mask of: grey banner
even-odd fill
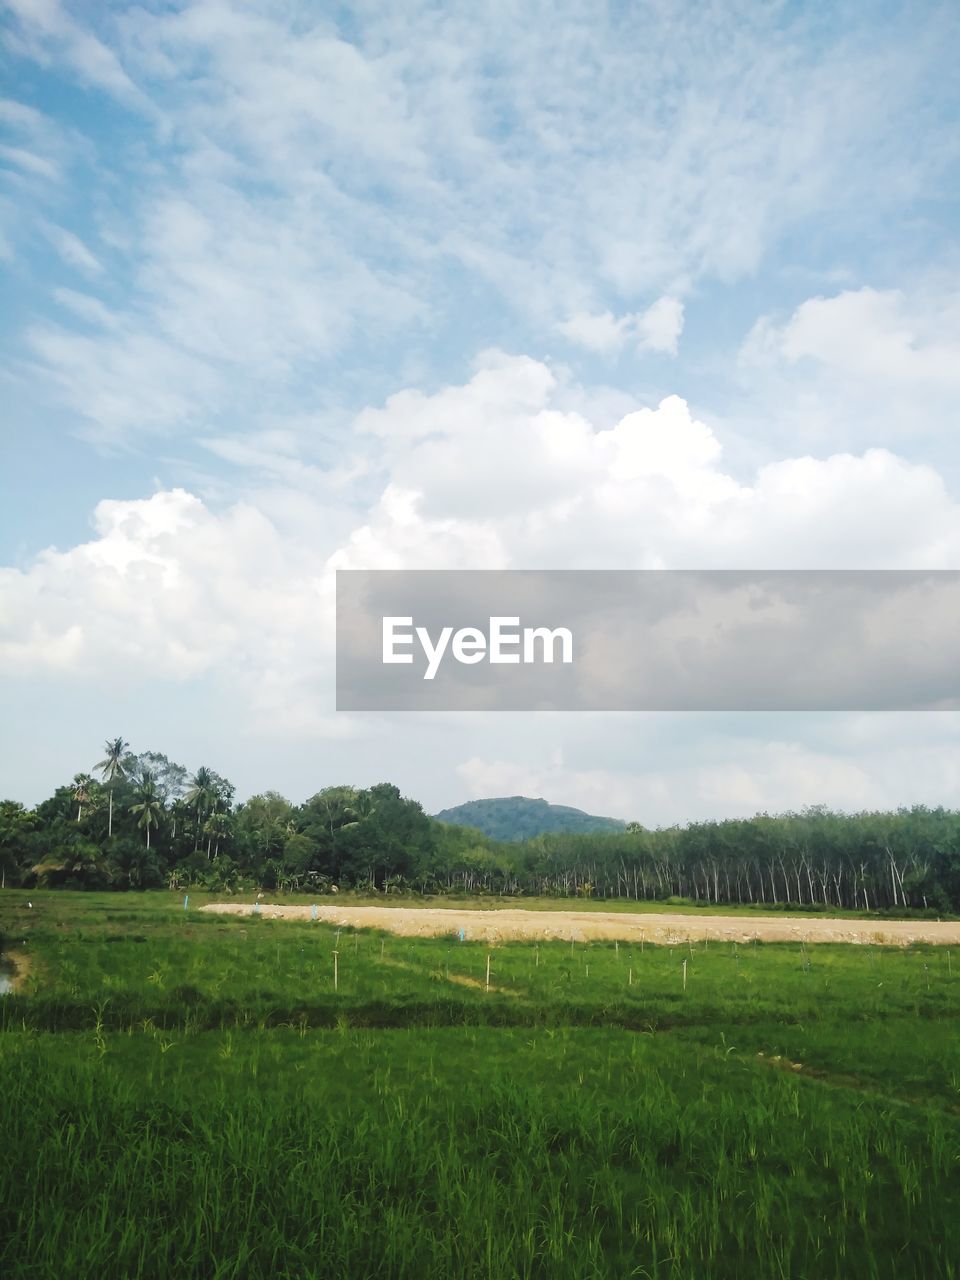
[[[904,710],[960,708],[960,571],[714,571],[337,571],[337,708],[350,711],[605,710]]]

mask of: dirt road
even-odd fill
[[[317,906],[317,919],[331,925],[375,928],[406,936],[458,935],[462,929],[466,939],[496,942],[512,940],[577,940],[603,939],[667,944],[702,939],[747,943],[755,938],[764,941],[867,943],[881,945],[908,945],[915,942],[960,945],[960,922],[948,923],[925,921],[878,921],[791,916],[737,916],[583,911],[485,910],[337,905]],[[310,920],[314,909],[308,905],[276,906],[261,902],[259,912],[264,918]],[[255,911],[252,903],[207,904],[202,911],[247,915]]]

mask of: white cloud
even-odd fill
[[[764,316],[757,322],[745,342],[740,356],[746,365],[782,361],[792,366],[807,359],[843,377],[888,385],[912,386],[924,392],[960,388],[960,295],[928,300],[908,299],[902,291],[865,288],[832,296],[811,298],[800,305],[785,323],[779,324]]]
[[[248,700],[255,703],[262,695],[261,681],[309,687],[316,676],[319,649],[330,650],[330,615],[319,579],[319,566],[293,544],[282,542],[271,523],[252,507],[238,504],[218,516],[182,489],[135,501],[102,501],[95,510],[95,538],[66,551],[47,550],[26,570],[0,569],[0,585],[5,623],[0,640],[0,662],[8,674],[39,669],[71,669],[105,686],[115,679],[145,687],[207,675],[241,683],[249,678]]]
[[[580,312],[558,325],[558,330],[572,342],[589,350],[604,354],[617,354],[627,345],[639,351],[649,350],[676,355],[678,341],[683,329],[684,305],[677,299],[664,295],[642,313],[629,313],[617,318],[609,311],[595,314]]]
[[[101,88],[126,100],[140,101],[140,94],[124,70],[116,54],[82,24],[75,21],[57,0],[6,0],[6,7],[19,22],[17,34],[10,33],[7,42],[44,62],[52,55],[63,59],[83,82]]]
[[[61,227],[50,225],[45,229],[49,239],[64,262],[89,276],[98,276],[103,270],[101,263],[77,235]]]
[[[473,380],[429,396],[409,391],[390,398],[384,409],[362,413],[355,424],[362,435],[374,434],[380,443],[379,468],[389,479],[388,497],[376,505],[340,553],[338,563],[365,566],[444,567],[446,555],[459,566],[472,545],[475,567],[952,567],[960,565],[960,513],[934,469],[909,463],[887,451],[790,458],[762,467],[748,483],[724,470],[720,441],[679,396],[666,397],[656,408],[637,409],[615,421],[591,421],[584,413],[557,408],[567,392],[558,373],[532,360],[489,352]]]
[[[119,343],[155,353],[159,366],[121,396],[114,378],[100,388],[94,367],[80,380],[63,371],[89,354],[65,329],[43,358],[71,409],[109,434],[187,425],[176,395],[161,398],[169,414],[136,412],[175,363],[172,346],[205,363],[217,414],[244,415],[265,375],[295,394],[335,357],[357,377],[375,363],[385,337],[433,364],[459,298],[477,298],[482,341],[500,338],[505,314],[544,336],[557,330],[593,350],[675,352],[682,327],[681,296],[702,280],[732,280],[753,272],[779,240],[842,193],[850,211],[924,194],[940,181],[939,131],[932,124],[918,148],[906,105],[930,72],[931,49],[906,54],[900,45],[824,44],[805,16],[748,8],[732,24],[720,5],[703,10],[695,48],[672,12],[662,8],[603,16],[575,1],[563,7],[563,21],[528,23],[518,15],[414,2],[399,12],[361,10],[341,27],[331,15],[286,14],[271,4],[200,0],[188,5],[82,10],[49,0],[15,0],[13,50],[113,94],[116,112],[137,112],[140,147],[95,151],[83,179],[99,199],[100,235],[127,242],[112,294],[126,297]],[[895,185],[878,194],[874,174],[896,146],[912,158]],[[636,298],[660,295],[646,311],[627,310]],[[108,370],[125,358],[107,349]]]
[[[57,180],[60,176],[58,168],[52,161],[25,148],[2,145],[0,149],[0,158],[30,174],[52,180]]]
[[[878,449],[855,455],[787,459],[761,469],[749,484],[724,472],[720,442],[676,395],[598,427],[582,415],[553,407],[561,387],[556,374],[534,360],[489,353],[470,382],[427,396],[405,392],[357,418],[357,444],[381,487],[366,510],[336,504],[336,480],[297,459],[293,440],[281,432],[251,444],[235,458],[258,469],[267,451],[275,458],[271,486],[218,512],[183,490],[164,491],[142,500],[100,502],[92,540],[65,551],[47,550],[25,569],[0,572],[5,631],[0,653],[7,670],[71,669],[101,678],[119,671],[171,682],[207,675],[247,681],[252,700],[267,687],[289,696],[292,708],[306,700],[323,705],[331,655],[332,568],[531,567],[948,567],[960,565],[960,513],[936,473]]]

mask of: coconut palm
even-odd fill
[[[105,746],[106,755],[105,759],[95,766],[96,770],[100,771],[105,785],[109,786],[109,801],[108,838],[112,836],[113,788],[117,779],[123,779],[126,775],[126,770],[124,764],[124,756],[130,744],[119,737],[113,740],[108,740]]]
[[[159,817],[162,807],[160,799],[154,794],[146,795],[141,801],[131,807],[133,812],[142,814],[137,824],[139,828],[145,829],[146,839],[146,849],[150,849],[150,832],[151,826],[159,826]]]
[[[90,787],[93,785],[93,780],[89,775],[82,773],[77,773],[73,779],[73,787],[74,785],[73,798],[78,802],[78,812],[76,821],[79,823],[81,819],[83,806],[89,798]]]
[[[212,771],[202,765],[190,781],[190,786],[184,798],[184,804],[196,812],[196,829],[195,850],[198,844],[201,826],[204,816],[209,812],[217,798],[216,783]]]
[[[157,792],[153,776],[148,770],[144,770],[141,777],[137,803],[131,806],[131,812],[141,814],[137,826],[146,830],[146,849],[150,849],[150,832],[151,826],[159,826],[159,816],[162,810],[162,802]]]
[[[186,806],[180,798],[174,800],[170,807],[170,813],[172,820],[172,839],[176,839],[178,824],[182,821],[183,817],[186,812]]]

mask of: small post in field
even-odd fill
[[[619,954],[619,944],[618,940],[615,940],[615,952],[618,956]]]
[[[490,971],[491,957],[489,951],[486,960],[486,972],[485,991],[489,993],[490,985]]]
[[[334,970],[334,990],[338,991],[338,950],[333,950]]]
[[[687,959],[684,959],[682,966],[683,974],[683,990],[686,991],[687,979]]]
[[[536,944],[535,951],[535,967],[539,967],[539,944]]]
[[[645,930],[641,929],[641,954],[643,953],[644,947],[644,931]]]
[[[632,967],[628,969],[628,987],[632,986]]]

